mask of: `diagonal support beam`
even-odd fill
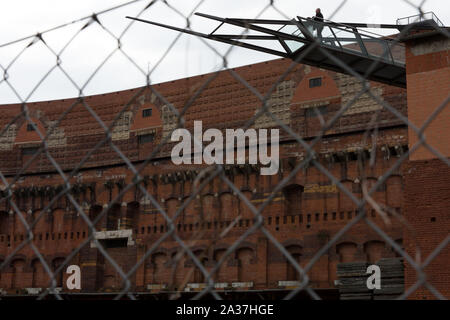
[[[287,58],[289,55],[285,52],[280,51],[267,48],[238,41],[230,39],[224,38],[219,37],[215,35],[210,35],[193,31],[188,29],[184,29],[163,24],[142,19],[127,16],[126,18],[146,23],[168,29],[191,35],[221,42],[254,50]]]
[[[273,30],[263,27],[250,24],[242,21],[244,19],[238,19],[236,20],[227,18],[223,18],[205,14],[201,13],[195,13],[195,15],[225,23],[252,30],[272,35],[277,37],[281,37],[286,39],[304,43],[308,44],[308,41],[303,39],[299,37]],[[296,24],[292,20],[292,24]]]
[[[197,16],[220,22],[211,34],[207,34],[132,17],[127,18],[154,25],[160,27],[191,35],[270,54],[294,60],[313,46],[317,47],[303,57],[301,63],[320,67],[337,72],[348,73],[341,65],[325,57],[329,54],[348,63],[350,67],[354,67],[359,74],[365,74],[374,61],[378,61],[381,67],[368,75],[369,80],[381,82],[406,88],[406,69],[404,63],[398,62],[393,59],[388,40],[373,37],[359,32],[355,26],[345,26],[331,22],[322,23],[324,27],[329,26],[332,33],[326,37],[316,38],[309,30],[310,19],[300,18],[285,21],[277,20],[247,19],[237,19],[223,18],[201,13],[196,13]],[[260,35],[248,34],[215,34],[224,24],[231,25],[261,33]],[[392,59],[376,57],[367,51],[372,43],[380,43],[387,49]],[[265,41],[280,43],[283,49],[269,49]],[[349,36],[339,37],[338,31],[350,32],[354,37]],[[275,30],[264,27],[264,25],[278,25],[283,26]],[[359,46],[358,50],[352,49],[351,45],[343,45],[349,42]],[[291,41],[300,45],[298,49],[291,49]],[[292,28],[283,28],[288,25],[296,27],[294,33],[290,33]],[[254,40],[256,45],[245,40]]]

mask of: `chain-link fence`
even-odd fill
[[[449,167],[449,159],[426,141],[424,132],[448,105],[448,98],[437,105],[422,127],[417,127],[409,121],[406,110],[406,90],[383,85],[382,89],[368,80],[382,65],[383,58],[373,59],[365,74],[355,71],[356,66],[336,56],[321,43],[322,39],[311,34],[312,43],[291,61],[276,65],[257,65],[252,68],[277,68],[274,75],[263,80],[265,93],[247,69],[227,69],[229,56],[237,49],[232,45],[222,54],[209,41],[199,38],[208,49],[220,59],[222,65],[213,72],[198,78],[184,101],[174,101],[173,94],[152,83],[152,77],[179,39],[181,32],[147,71],[140,67],[128,53],[124,45],[124,38],[138,22],[130,20],[124,30],[117,32],[102,22],[104,16],[131,5],[142,5],[133,17],[141,18],[157,5],[165,6],[186,21],[185,26],[189,31],[193,14],[205,1],[199,1],[190,13],[179,12],[175,1],[140,1],[127,3],[29,37],[5,44],[1,48],[19,45],[23,48],[10,60],[0,62],[3,74],[1,84],[16,96],[21,104],[1,106],[1,170],[0,264],[2,297],[33,292],[39,300],[51,296],[64,300],[67,266],[81,265],[82,282],[93,289],[81,288],[81,292],[104,294],[110,290],[116,299],[141,297],[143,291],[157,291],[155,295],[167,294],[170,299],[182,298],[187,291],[195,300],[211,294],[216,299],[224,299],[223,291],[264,293],[273,289],[287,299],[294,298],[301,292],[314,299],[323,297],[323,289],[343,287],[347,268],[355,268],[355,252],[365,255],[363,272],[370,262],[384,258],[388,247],[391,251],[387,257],[400,259],[406,267],[414,270],[418,276],[396,297],[403,299],[410,297],[418,288],[424,286],[437,298],[445,298],[428,280],[425,268],[445,250],[449,240],[448,236],[424,258],[418,246],[407,252],[398,237],[403,238],[403,231],[417,238],[417,231],[403,215],[402,205],[390,206],[378,194],[401,198],[401,192],[386,186],[389,179],[397,176],[411,155],[422,146]],[[178,128],[189,127],[192,120],[220,116],[202,100],[202,94],[225,73],[225,81],[236,83],[258,101],[254,114],[243,114],[241,128],[280,128],[282,153],[279,173],[268,181],[259,176],[258,166],[217,164],[192,167],[158,166],[171,153],[171,133]],[[297,110],[292,109],[291,100],[298,94],[296,72],[310,73],[329,72],[301,65],[309,53],[316,50],[334,65],[334,80],[340,79],[351,98],[339,101],[338,109],[324,109],[333,103],[317,104],[317,99],[331,99],[335,92],[305,98]],[[122,56],[148,80],[146,85],[116,99],[113,94],[103,96],[106,106],[102,108],[85,95],[85,89],[113,56],[118,54]],[[84,82],[77,81],[65,68],[63,54],[71,49],[71,44],[94,24],[100,26],[117,43]],[[38,43],[45,46],[54,63],[27,94],[21,95],[20,83],[13,83],[14,68],[21,63],[21,56]],[[75,99],[38,106],[28,101],[52,73],[60,71],[79,94]],[[162,124],[141,127],[131,143],[128,130],[138,122],[136,110],[150,103],[154,105],[153,115],[162,119]],[[403,39],[415,25],[409,24],[394,36],[388,37],[390,44],[381,56],[388,56],[393,48],[404,51]],[[71,36],[63,39],[64,45],[57,50],[45,41],[50,34],[75,26],[79,29]],[[270,9],[289,22],[293,17],[277,7],[277,1],[266,1],[257,17],[244,17],[258,19]],[[307,174],[319,176],[319,184],[293,187],[292,181]],[[388,144],[389,136],[403,136],[407,131],[419,139],[411,145],[404,138],[399,147]],[[64,231],[44,228],[56,221],[56,208],[64,208]],[[78,143],[89,146],[84,154],[63,146],[76,137],[79,129]],[[358,175],[336,175],[351,160]],[[335,130],[353,116],[357,122],[353,129]],[[73,112],[77,108],[88,112],[91,118],[87,124]],[[228,100],[229,113],[241,117],[239,106]],[[288,97],[287,108],[276,109],[277,102],[283,94]],[[341,1],[327,20],[331,20],[341,10],[345,10],[346,1]],[[61,130],[69,122],[75,123],[71,133],[65,137]],[[436,24],[433,29],[443,37],[450,36],[446,29]],[[319,74],[320,84],[309,83],[310,87],[330,84],[325,75]],[[41,120],[49,109],[57,110],[57,117]],[[102,134],[81,135],[85,125]],[[120,286],[108,286],[110,274],[115,274]],[[79,178],[90,174],[97,183],[83,183]],[[143,156],[139,145],[147,145],[149,138],[152,148]],[[325,209],[311,208],[305,203],[321,203],[327,203]],[[296,128],[296,116],[309,120],[312,125],[299,124]],[[386,97],[388,90],[395,91],[401,102]],[[104,205],[95,197],[99,189],[104,190]],[[218,201],[218,189],[227,190],[226,199]],[[70,153],[77,161],[67,162],[62,154]],[[324,268],[324,256],[337,263]],[[351,244],[348,235],[356,229],[353,241],[367,244]],[[370,170],[378,172],[375,180],[365,176]],[[420,20],[424,12],[419,5],[415,22]],[[357,135],[342,145],[338,139]],[[265,280],[259,284],[252,280],[252,274]],[[340,209],[346,200],[353,211]],[[191,187],[176,191],[182,181]],[[107,149],[113,160],[100,157]],[[105,120],[104,108],[114,110]],[[325,145],[334,143],[329,152],[323,153]],[[17,148],[21,159],[11,156]],[[367,111],[355,111],[358,106],[366,107]],[[216,210],[230,213],[215,216]],[[222,129],[226,128],[228,118],[224,118]],[[202,201],[205,195],[210,195],[212,200]],[[242,35],[248,35],[249,29],[243,28]],[[51,246],[50,239],[61,244]],[[385,129],[387,120],[393,128]],[[310,227],[320,221],[320,228]],[[186,212],[195,213],[186,219]],[[116,138],[125,133],[126,139]],[[194,144],[201,144],[194,136]]]

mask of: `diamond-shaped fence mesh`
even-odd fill
[[[172,42],[152,36],[148,25],[149,42],[162,40],[169,45],[147,70],[128,53],[127,42],[144,41],[133,36],[133,27],[142,23],[130,19],[122,31],[104,22],[104,17],[127,7],[137,8],[132,17],[144,19],[157,6],[163,7],[179,17],[190,31],[193,14],[210,1],[200,1],[188,12],[177,7],[177,1],[140,1],[129,2],[32,36],[3,44],[0,49],[15,53],[0,61],[3,76],[0,85],[20,103],[0,106],[0,187],[0,298],[33,295],[38,299],[50,298],[65,299],[68,294],[109,293],[116,298],[140,299],[146,294],[174,299],[211,297],[219,299],[242,296],[291,299],[300,296],[316,299],[331,297],[372,299],[378,296],[406,299],[423,287],[435,298],[446,299],[431,281],[426,268],[447,249],[449,237],[423,254],[414,239],[426,239],[404,215],[402,170],[413,153],[423,148],[448,168],[450,161],[426,137],[427,128],[446,110],[449,97],[426,107],[434,109],[419,128],[408,119],[406,89],[372,80],[371,76],[383,69],[382,58],[373,60],[364,73],[355,71],[357,63],[350,63],[322,45],[323,38],[312,35],[312,44],[293,57],[240,68],[229,69],[229,60],[238,47],[229,45],[223,52],[210,41],[198,38],[221,64],[213,73],[170,83],[153,84],[153,76],[168,66],[163,63],[183,34],[177,31]],[[280,159],[278,172],[271,176],[260,175],[260,164],[222,164],[174,165],[169,157],[174,144],[170,136],[179,128],[193,129],[193,120],[203,120],[204,128],[280,129]],[[102,95],[87,96],[105,67],[118,56],[126,61],[127,67],[146,79],[146,85],[140,88]],[[90,47],[83,48],[86,58],[71,53],[80,38],[95,27],[95,41],[111,40],[94,70],[75,70],[70,63],[78,59],[88,59]],[[29,70],[24,73],[37,81],[31,86],[16,81],[14,75],[21,72],[21,60],[37,46],[45,47],[48,65],[46,70]],[[412,32],[415,23],[427,19],[421,7],[416,7],[417,13],[398,34],[388,37],[389,45],[381,56],[405,54],[404,37]],[[43,102],[29,102],[49,82],[58,89],[69,86],[76,98]],[[366,288],[367,266],[380,265],[386,289],[380,293]],[[259,19],[269,10],[291,22],[292,16],[277,7],[277,1],[266,1],[257,16],[245,18]],[[320,68],[309,66],[306,59],[311,52],[322,55],[329,64]],[[67,268],[78,265],[81,275],[81,287],[69,288],[71,272]],[[188,66],[197,57],[187,49],[177,58]],[[448,39],[448,30],[438,23],[429,31]],[[57,43],[47,40],[62,30],[68,31]],[[346,1],[341,1],[328,20],[344,9]],[[57,72],[65,83],[52,83],[49,79]],[[116,73],[118,83],[127,77],[125,68]],[[203,143],[193,134],[192,147]],[[242,36],[252,31],[242,27]],[[404,235],[410,239],[406,248]]]

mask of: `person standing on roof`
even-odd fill
[[[322,32],[323,28],[324,28],[322,24],[324,20],[324,18],[320,8],[317,8],[316,10],[316,14],[313,18],[313,20],[317,22],[315,28],[317,31],[317,36],[321,42],[322,38]]]

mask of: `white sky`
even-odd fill
[[[20,51],[30,43],[30,39],[7,46],[1,45],[80,18],[110,7],[127,2],[125,0],[0,0],[0,64],[5,69]],[[78,96],[78,91],[60,70],[55,70],[42,82],[34,93],[29,94],[55,63],[56,58],[41,41],[28,48],[8,70],[8,80],[23,100],[32,101],[57,99]],[[223,60],[195,36],[183,35],[151,75],[152,84],[219,70]],[[83,86],[92,73],[117,45],[116,41],[97,24],[92,24],[81,32],[61,56],[61,65],[79,86]],[[153,69],[178,33],[142,23],[136,21],[123,38],[123,49],[142,70]],[[403,0],[347,0],[332,20],[339,22],[358,22],[395,24],[397,18],[418,14],[418,10]],[[92,79],[83,90],[84,95],[95,94],[127,89],[145,85],[145,77],[130,61],[117,51]],[[266,0],[205,0],[196,11],[224,17],[255,18],[270,1]],[[314,15],[316,6],[322,8],[325,18],[330,18],[330,14],[341,4],[343,0],[318,0],[314,1],[278,0],[274,4],[284,15],[272,9],[267,10],[260,18],[275,19],[293,18],[297,15],[307,17]],[[143,0],[99,17],[104,26],[117,35],[131,22],[124,16],[136,16],[151,0]],[[160,1],[144,13],[140,18],[182,27],[186,21]],[[57,53],[67,42],[87,21],[83,21],[45,34],[43,39]],[[234,48],[228,60],[230,68],[273,59],[277,57],[241,48]],[[446,26],[450,24],[450,1],[426,0],[423,6],[424,11],[434,11]],[[15,103],[21,101],[3,80],[0,84],[0,104]],[[218,24],[195,16],[191,20],[191,27],[196,31],[210,33]],[[185,14],[193,10],[201,0],[167,0],[170,5]],[[229,45],[207,41],[222,54],[229,49]],[[423,1],[409,0],[414,5]]]

